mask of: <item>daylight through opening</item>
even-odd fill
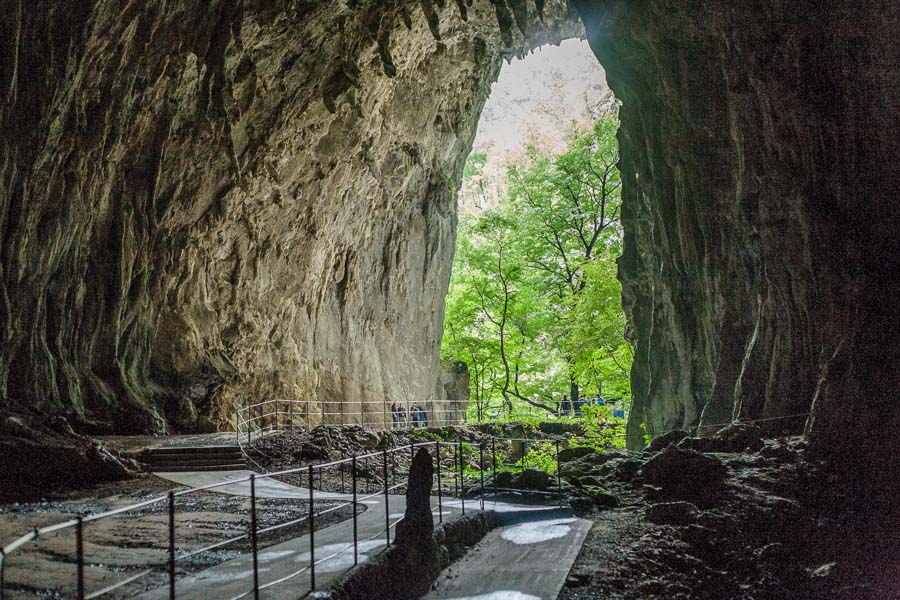
[[[633,352],[628,341],[615,265],[622,245],[620,181],[618,172],[617,103],[607,86],[603,70],[585,41],[571,38],[557,46],[547,45],[504,65],[482,113],[475,143],[467,160],[458,201],[460,220],[442,341],[442,357],[458,371],[468,370],[470,384],[468,422],[533,419],[585,420],[609,435],[623,432],[630,399],[629,375]]]

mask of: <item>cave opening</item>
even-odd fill
[[[504,62],[479,118],[478,130],[466,161],[457,202],[459,223],[442,339],[441,357],[469,374],[469,422],[480,422],[505,418],[551,419],[595,416],[622,428],[630,403],[629,373],[634,352],[627,340],[615,263],[622,250],[620,179],[618,173],[618,103],[606,84],[604,71],[584,38],[569,38],[556,45],[546,44]]]

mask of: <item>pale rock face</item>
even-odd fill
[[[116,431],[195,427],[206,415],[224,425],[235,405],[273,398],[312,399],[314,421],[346,401],[438,398],[444,391],[439,356],[444,304],[455,241],[456,191],[481,109],[504,56],[581,32],[564,1],[547,2],[540,20],[534,5],[513,2],[526,36],[510,21],[498,26],[498,10],[512,19],[511,11],[484,1],[421,7],[418,3],[250,2],[147,2],[128,8],[113,0],[27,8],[22,15],[6,10],[0,25],[3,48],[2,84],[10,99],[0,107],[4,151],[0,155],[0,220],[4,232],[0,295],[3,299],[0,390],[5,401],[68,414]],[[434,37],[425,14],[435,10],[441,40]],[[380,405],[358,420],[376,424],[383,415]]]

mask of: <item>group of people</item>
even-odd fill
[[[427,412],[417,404],[413,403],[409,410],[409,417],[412,427],[418,428],[427,427]],[[407,417],[404,404],[395,402],[391,405],[392,423],[394,428],[403,428],[407,426]]]
[[[587,405],[604,406],[608,403],[599,393],[595,397],[589,398],[583,395],[576,399],[569,399],[567,395],[563,395],[560,405],[559,412],[559,416],[568,416],[570,415],[578,417],[582,416],[582,408]],[[612,406],[613,411],[616,408]]]

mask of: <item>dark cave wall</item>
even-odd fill
[[[635,333],[636,353],[633,374],[634,402],[629,428],[635,434],[644,422],[650,433],[704,424],[712,427],[735,418],[762,419],[812,412],[812,417],[769,421],[771,431],[798,431],[806,424],[818,449],[849,457],[883,455],[877,447],[898,438],[898,414],[895,401],[900,353],[896,293],[900,251],[898,187],[900,92],[900,8],[886,2],[825,2],[577,1],[591,44],[606,69],[609,83],[623,104],[621,131],[625,248],[620,267],[624,303]]]
[[[455,236],[455,193],[482,107],[504,56],[582,31],[563,1],[546,2],[541,16],[532,3],[373,1],[69,1],[6,2],[0,17],[0,408],[66,415],[91,430],[136,431],[203,428],[226,422],[234,405],[274,398],[312,399],[316,412],[358,412],[358,404],[342,410],[343,402],[436,398],[443,394],[438,351]],[[378,403],[365,421],[378,423],[384,411]]]
[[[234,403],[276,397],[314,398],[320,406],[347,400],[434,396],[439,381],[438,346],[455,232],[454,194],[485,97],[503,56],[578,33],[562,2],[538,3],[515,1],[439,2],[95,2],[9,2],[0,15],[0,392],[6,410],[22,405],[128,431],[196,426],[203,417],[223,422]],[[896,313],[898,242],[898,14],[890,3],[667,0],[577,0],[591,42],[622,105],[621,141],[626,245],[619,272],[636,345],[631,432],[723,423],[735,417],[774,418],[812,411],[812,418],[770,421],[772,431],[808,428],[817,447],[850,456],[894,458],[878,449],[896,439],[899,334]]]

